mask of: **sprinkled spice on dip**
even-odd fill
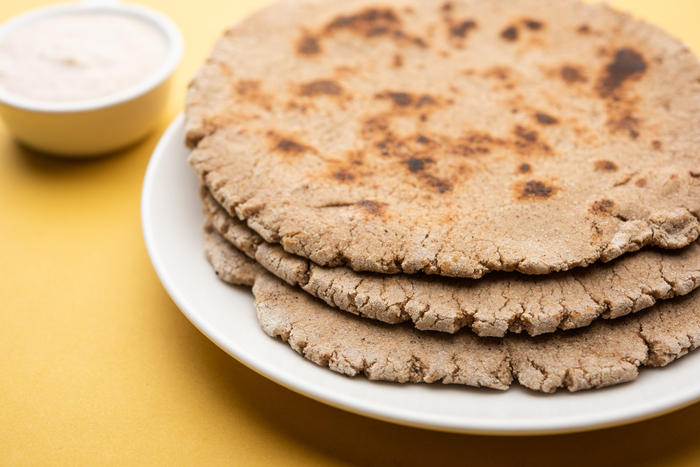
[[[36,100],[56,102],[79,101],[111,95],[135,85],[152,75],[165,61],[168,51],[166,39],[156,27],[143,20],[126,14],[106,12],[74,12],[35,21],[10,33],[0,40],[0,87],[19,96]]]

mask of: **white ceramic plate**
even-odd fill
[[[253,306],[253,297],[249,289],[230,286],[218,280],[203,254],[202,211],[198,193],[198,179],[185,162],[189,152],[183,145],[183,118],[181,114],[171,124],[153,153],[145,177],[142,196],[142,224],[148,252],[158,275],[173,300],[197,328],[228,353],[255,371],[288,388],[324,403],[359,414],[396,423],[444,431],[487,434],[535,434],[573,432],[618,425],[656,416],[682,407],[700,399],[700,351],[696,351],[664,368],[642,370],[638,381],[609,388],[571,393],[561,390],[552,395],[542,395],[515,385],[506,392],[438,384],[396,384],[370,381],[363,377],[349,378],[309,362],[279,340],[268,337],[259,327]]]

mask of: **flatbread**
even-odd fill
[[[513,335],[502,338],[479,337],[466,330],[453,334],[418,331],[411,326],[380,323],[338,311],[267,272],[261,272],[255,279],[253,290],[257,315],[263,330],[272,337],[279,337],[297,351],[313,362],[349,376],[363,373],[372,380],[403,382],[436,382],[505,389],[515,380],[529,389],[550,393],[561,387],[573,391],[619,384],[637,378],[639,366],[663,366],[695,349],[700,342],[700,296],[697,291],[661,304],[637,314],[613,321],[596,321],[585,329],[559,332],[534,338]],[[218,245],[227,248],[227,254],[238,256],[235,264],[255,267],[256,263],[220,237]],[[231,277],[219,271],[219,277]],[[228,271],[235,275],[237,270],[233,268]]]
[[[541,274],[607,261],[650,244],[674,250],[692,243],[700,231],[700,64],[685,45],[655,27],[600,4],[589,5],[573,0],[457,0],[451,1],[397,0],[372,1],[286,0],[259,11],[226,32],[191,83],[187,98],[186,141],[194,150],[188,161],[227,212],[237,215],[268,242],[280,243],[286,251],[329,267],[345,265],[356,271],[423,273],[475,278],[496,270]]]
[[[495,273],[479,280],[403,274],[390,275],[356,272],[346,267],[331,268],[319,266],[307,259],[285,252],[280,245],[267,243],[241,220],[231,217],[203,187],[201,193],[205,213],[215,229],[235,246],[276,276],[323,300],[329,305],[354,314],[388,323],[396,323],[411,320],[417,329],[454,333],[462,327],[470,327],[477,335],[501,337],[508,332],[526,332],[533,336],[561,329],[569,329],[587,326],[598,317],[615,318],[650,307],[658,300],[687,294],[700,285],[700,244],[696,242],[681,250],[643,250],[607,263],[544,276],[527,276],[517,273]]]
[[[224,281],[233,284],[238,285],[253,286],[256,277],[266,271],[262,266],[244,255],[238,249],[234,248],[216,231],[211,223],[207,221],[204,226],[205,236],[205,257],[212,265],[216,274]]]

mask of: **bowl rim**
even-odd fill
[[[12,17],[0,24],[0,41],[9,34],[33,22],[54,16],[73,13],[113,12],[118,14],[129,15],[146,21],[156,27],[165,37],[168,47],[167,56],[157,71],[138,83],[115,93],[95,98],[75,101],[62,101],[58,102],[37,100],[20,96],[0,87],[0,104],[24,110],[45,113],[70,113],[92,111],[117,105],[127,102],[146,94],[166,81],[173,73],[181,61],[184,50],[184,43],[180,30],[170,18],[155,9],[142,5],[131,3],[112,1],[84,1],[75,3],[64,3],[35,8]]]

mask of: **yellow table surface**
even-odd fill
[[[0,122],[0,465],[364,465],[409,466],[413,465],[566,466],[700,466],[700,403],[649,421],[589,433],[539,437],[505,438],[438,433],[380,422],[323,405],[273,383],[234,360],[206,338],[181,313],[167,295],[148,260],[139,219],[141,185],[150,154],[170,120],[183,108],[186,84],[223,29],[263,3],[255,0],[150,0],[145,2],[172,17],[184,34],[186,49],[167,111],[154,134],[138,146],[107,158],[84,161],[51,159],[17,146]],[[700,53],[700,0],[618,0],[611,2],[672,32]],[[40,0],[0,0],[0,21],[45,2]]]

